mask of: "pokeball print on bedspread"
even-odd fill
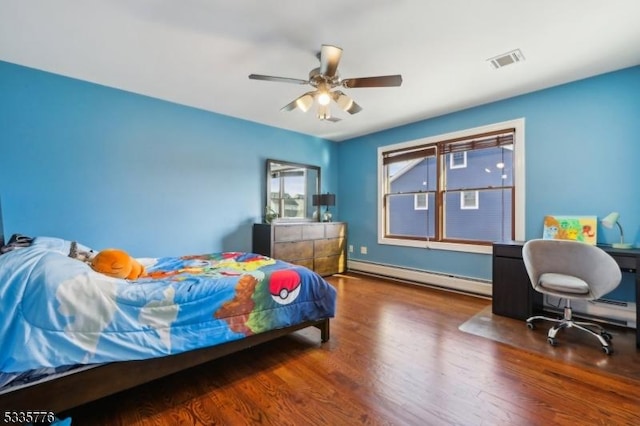
[[[279,304],[285,305],[293,302],[299,296],[301,285],[301,279],[297,272],[293,270],[279,270],[281,271],[276,271],[271,274],[269,282],[269,289],[273,300]]]

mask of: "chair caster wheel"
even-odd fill
[[[610,355],[613,353],[613,349],[611,347],[607,346],[603,346],[602,349],[605,354]]]
[[[552,346],[556,346],[557,344],[557,340],[554,338],[549,337],[547,340],[550,345]]]
[[[531,322],[527,322],[526,324],[528,328],[532,330],[535,329],[535,324],[534,324]]]
[[[611,341],[613,336],[609,333],[605,331],[604,331],[599,334],[605,339],[605,341],[609,342]]]

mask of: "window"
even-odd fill
[[[467,152],[462,151],[464,152],[454,152],[450,154],[449,153],[450,169],[464,168],[467,167]]]
[[[424,193],[414,194],[414,210],[428,210],[428,198],[427,194]]]
[[[293,170],[283,170],[271,172],[269,185],[270,189],[270,202],[269,207],[273,210],[281,213],[281,218],[297,218],[305,216],[306,195],[305,191],[306,173],[304,169],[297,169]]]
[[[493,241],[522,239],[524,235],[524,197],[520,188],[524,188],[524,119],[507,122],[385,147],[378,148],[379,198],[379,243],[489,253]]]
[[[460,210],[479,209],[479,191],[461,191],[460,194]]]

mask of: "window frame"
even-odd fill
[[[384,199],[385,195],[385,182],[383,158],[385,153],[410,149],[433,144],[443,141],[453,139],[471,137],[479,134],[493,132],[511,128],[515,129],[513,145],[513,164],[514,168],[513,183],[514,209],[513,216],[515,240],[524,240],[525,230],[525,213],[526,209],[525,200],[525,118],[511,120],[492,124],[428,137],[395,144],[378,147],[378,201],[377,205],[378,227],[378,244],[457,251],[475,253],[492,253],[492,246],[474,243],[454,242],[447,242],[391,237],[385,235]]]

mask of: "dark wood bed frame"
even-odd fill
[[[218,345],[169,356],[138,361],[128,361],[111,363],[23,388],[0,395],[0,410],[23,411],[48,411],[57,413],[154,380],[278,338],[304,328],[313,326],[320,329],[322,342],[328,341],[330,336],[329,317],[315,321],[309,321],[284,328],[257,334],[238,340]],[[3,243],[2,211],[0,204],[0,247]]]
[[[329,318],[317,321],[310,321],[284,328],[253,335],[240,340],[169,356],[138,361],[115,362],[90,369],[0,395],[0,410],[23,411],[28,410],[49,411],[57,413],[148,382],[216,359],[278,338],[307,327],[314,326],[320,329],[322,343],[329,340]]]

